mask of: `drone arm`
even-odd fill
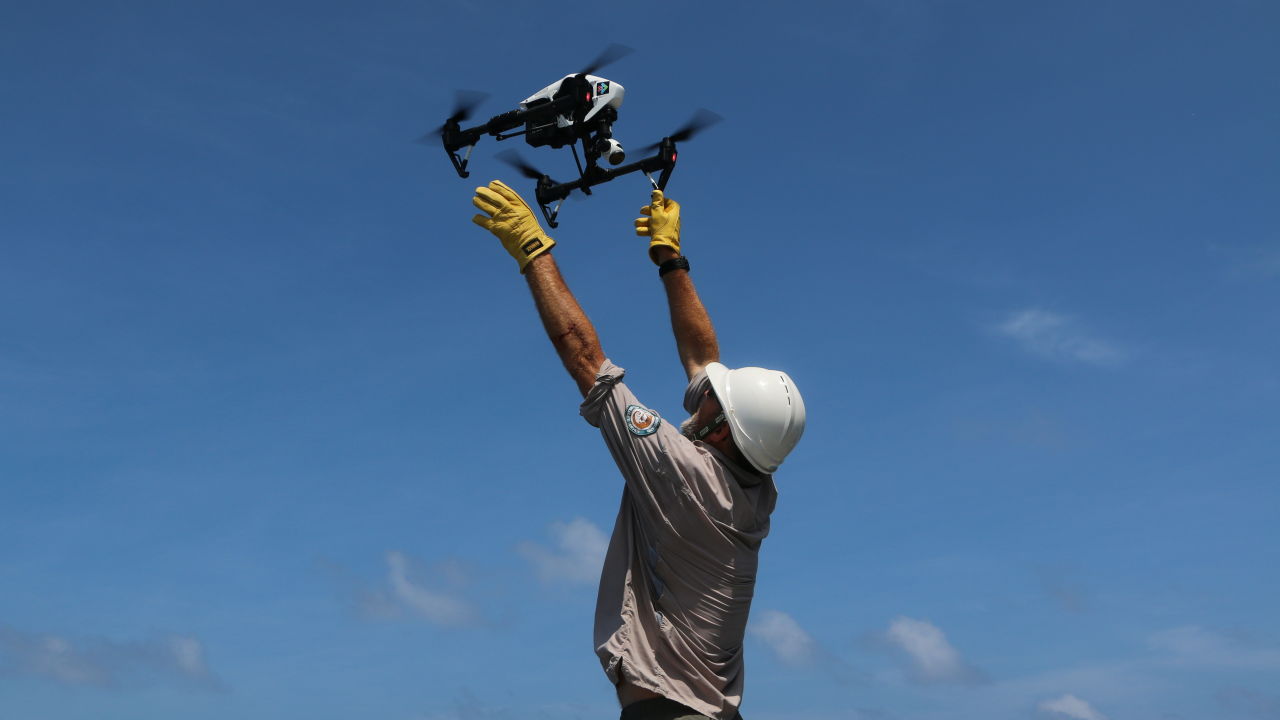
[[[522,109],[514,110],[495,116],[484,124],[463,130],[455,120],[447,121],[441,131],[443,145],[460,177],[468,177],[467,167],[471,150],[484,133],[493,136],[500,140],[513,136],[503,134],[529,121],[537,122],[569,111],[579,103],[578,97],[566,95],[549,102]],[[457,153],[464,148],[468,148],[466,154],[461,156]]]
[[[664,189],[674,168],[677,155],[674,144],[665,139],[655,155],[615,168],[603,168],[593,165],[577,180],[564,183],[550,184],[544,187],[540,185],[537,195],[538,202],[545,206],[552,202],[565,198],[574,190],[589,188],[633,172],[642,171],[649,174],[659,171],[660,175],[658,182],[659,189]]]
[[[551,101],[525,108],[511,111],[495,116],[482,125],[462,130],[455,119],[447,120],[441,131],[443,144],[457,173],[463,178],[469,177],[467,168],[471,151],[482,135],[487,134],[501,140],[527,132],[507,133],[527,122],[534,123],[553,118],[557,115],[570,112],[581,103],[576,94],[572,95],[567,94]],[[550,225],[555,228],[554,213],[549,213],[544,203],[543,211]],[[466,147],[466,153],[460,156],[457,152]]]
[[[494,136],[498,136],[519,126],[531,119],[535,122],[568,113],[580,105],[582,101],[575,96],[564,95],[547,102],[506,112],[493,117],[483,126],[476,129]]]

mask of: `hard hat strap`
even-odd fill
[[[725,414],[722,410],[712,422],[697,431],[696,436],[697,440],[703,440],[705,437],[721,428],[728,422]]]

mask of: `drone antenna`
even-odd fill
[[[648,179],[652,185],[654,190],[660,190],[659,185],[657,181],[653,178],[651,173],[645,170],[645,175]]]

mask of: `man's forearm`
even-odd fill
[[[719,360],[718,342],[709,316],[697,293],[689,273],[684,270],[673,270],[662,277],[668,301],[673,331],[680,359],[688,377],[692,377],[708,364]],[[678,256],[674,251],[663,248],[658,253],[660,262]]]
[[[564,281],[551,254],[547,253],[534,259],[529,263],[525,275],[538,312],[547,333],[564,365],[584,396],[594,384],[596,375],[605,357],[593,326]]]

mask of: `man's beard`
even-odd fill
[[[680,424],[680,432],[683,436],[692,441],[698,440],[696,435],[698,428],[694,425],[696,416],[691,416]]]

